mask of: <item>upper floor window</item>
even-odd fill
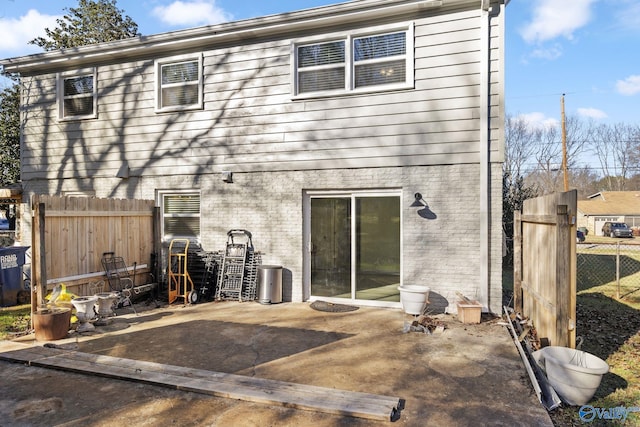
[[[169,111],[193,109],[201,109],[203,104],[202,78],[202,54],[194,56],[183,56],[163,59],[156,61],[156,89],[157,93],[156,97],[157,101],[156,106],[156,111]]]
[[[334,90],[345,90],[346,63],[345,54],[346,52],[344,40],[330,42],[299,46],[297,49],[297,60],[298,68],[297,73],[298,93],[303,93]]]
[[[97,117],[97,87],[96,80],[97,74],[95,68],[90,70],[85,70],[73,73],[63,73],[57,75],[57,84],[58,114],[60,120],[71,120],[93,118]]]
[[[413,26],[405,24],[400,27],[383,27],[370,30],[365,33],[356,32],[319,39],[304,40],[293,43],[292,56],[294,96],[319,96],[339,93],[388,90],[413,87]]]

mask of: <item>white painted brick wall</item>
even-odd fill
[[[112,179],[89,183],[97,197],[156,199],[156,190],[201,189],[201,208],[202,214],[201,243],[205,250],[219,250],[225,247],[227,230],[236,228],[247,229],[252,233],[255,249],[262,253],[263,264],[283,265],[284,269],[283,297],[285,301],[302,301],[304,297],[302,288],[303,256],[303,220],[302,203],[304,190],[345,190],[394,188],[402,190],[403,242],[403,283],[426,284],[432,288],[431,302],[442,307],[448,303],[447,311],[455,312],[456,290],[472,298],[480,296],[479,283],[480,241],[479,224],[480,197],[479,164],[416,167],[257,173],[234,173],[233,183],[224,183],[220,174],[203,175],[196,179],[189,176],[177,176],[158,178],[131,178],[127,181]],[[490,290],[490,310],[499,313],[502,302],[501,240],[501,166],[495,164],[492,168],[491,211]],[[419,208],[411,208],[414,192],[421,192],[429,207],[432,220],[419,215]],[[30,191],[48,193],[54,189],[32,181]],[[56,191],[88,190],[69,181]]]

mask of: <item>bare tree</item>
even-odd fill
[[[535,155],[537,168],[526,178],[530,185],[537,185],[542,194],[549,194],[558,191],[564,191],[562,163],[563,153],[561,129],[557,126],[551,125],[540,129],[538,145]],[[570,187],[574,187],[571,183],[572,170],[578,168],[579,158],[585,151],[585,147],[589,137],[588,129],[579,117],[566,117],[565,125],[566,133],[567,168],[569,176]]]
[[[598,187],[599,176],[591,167],[586,166],[572,168],[570,171],[569,176],[571,187],[577,189],[578,193],[578,199],[586,199],[587,196],[597,193],[600,189]]]
[[[528,172],[527,168],[527,164],[531,161],[536,150],[537,134],[540,131],[532,130],[527,121],[522,117],[514,117],[507,114],[505,125],[505,160],[503,164],[503,170],[504,174],[516,179],[523,176]]]
[[[630,158],[630,169],[632,173],[632,178],[636,178],[635,181],[638,182],[638,176],[640,173],[640,124],[633,125],[629,125],[628,130],[628,135],[630,142],[631,147]],[[637,185],[630,187],[636,189],[639,187]]]
[[[514,212],[521,210],[524,200],[537,196],[537,188],[525,185],[524,176],[530,168],[526,165],[531,161],[536,148],[537,131],[531,129],[528,122],[524,118],[507,115],[505,125],[505,160],[503,164],[503,231],[506,239],[507,251],[505,262],[508,264],[512,263],[513,229]]]
[[[565,121],[567,154],[567,167],[570,171],[578,166],[578,160],[582,154],[586,152],[588,148],[588,144],[590,136],[588,125],[578,116],[568,116]]]
[[[556,126],[547,126],[539,130],[537,148],[535,153],[535,157],[537,168],[529,174],[527,181],[530,185],[534,185],[540,189],[541,194],[548,194],[560,190],[562,183],[561,169],[562,161],[562,149],[560,132]]]
[[[640,132],[637,126],[632,126],[621,123],[611,125],[607,124],[601,124],[597,126],[593,126],[591,130],[591,149],[597,157],[603,172],[605,179],[606,186],[605,190],[622,191],[626,190],[628,181],[632,174],[638,167],[640,155]]]

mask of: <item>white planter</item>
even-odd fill
[[[402,285],[397,288],[400,290],[400,296],[401,304],[405,313],[415,315],[421,315],[424,311],[428,302],[428,297],[430,290],[429,286],[419,285]]]
[[[80,297],[72,299],[71,302],[76,310],[76,317],[78,318],[79,324],[77,331],[80,332],[86,332],[95,330],[94,326],[91,322],[96,316],[94,309],[99,297],[93,296],[88,297]]]
[[[105,325],[110,323],[110,317],[115,315],[113,308],[115,302],[119,297],[118,293],[112,292],[107,292],[103,293],[98,293],[94,296],[98,298],[97,302],[98,308],[97,312],[98,316],[98,320],[95,324],[101,325]]]
[[[549,346],[537,351],[532,354],[534,359],[546,373],[547,378],[554,389],[565,402],[571,405],[583,406],[590,401],[600,384],[603,375],[609,371],[609,367],[606,362],[594,355],[586,352],[565,347]]]

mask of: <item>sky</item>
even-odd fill
[[[558,124],[561,117],[561,99],[564,94],[565,114],[605,123],[640,124],[640,0],[511,0],[506,9],[506,35],[505,90],[506,112],[513,116],[524,116],[532,124]],[[118,0],[117,5],[138,24],[140,33],[147,35],[204,25],[251,18],[333,4],[341,0]],[[68,8],[78,6],[78,0],[0,0],[0,59],[41,52],[41,48],[28,44],[29,40],[44,34],[44,28],[56,28],[56,21]],[[0,81],[0,88],[8,83]]]

